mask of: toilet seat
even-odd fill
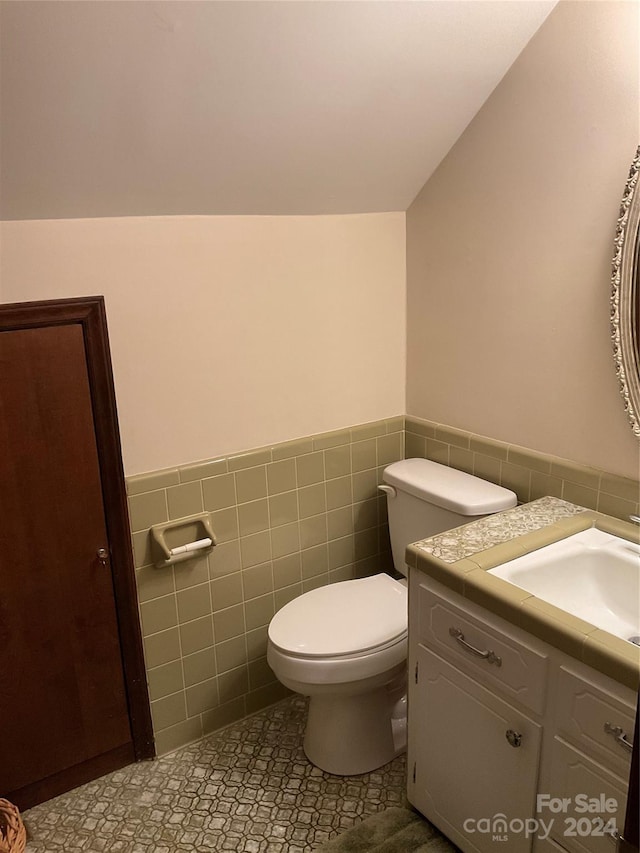
[[[307,592],[287,604],[273,617],[268,630],[269,642],[284,655],[307,660],[313,659],[336,660],[370,655],[406,641],[407,627],[407,587],[384,573],[367,578],[341,582]]]

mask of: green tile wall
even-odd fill
[[[626,520],[630,514],[638,515],[640,502],[640,485],[638,480],[629,479],[538,452],[411,416],[405,418],[405,457],[422,457],[466,471],[515,491],[520,502],[527,502],[548,495],[559,497],[587,508]]]
[[[551,494],[622,519],[640,512],[640,485],[633,480],[412,416],[403,416],[234,455],[128,478],[127,485],[143,636],[157,752],[162,754],[274,702],[286,694],[266,663],[267,626],[274,613],[292,598],[319,585],[371,574],[392,567],[384,497],[377,490],[384,467],[397,459],[420,456],[457,468],[515,490],[521,503]],[[210,511],[218,543],[209,556],[159,570],[152,565],[149,538],[150,525],[204,511]]]
[[[128,478],[127,484],[140,609],[153,722],[158,755],[279,700],[287,691],[278,683],[266,662],[267,627],[273,614],[295,596],[321,585],[374,573],[391,567],[385,498],[377,489],[384,466],[404,456],[404,417],[398,417],[231,456]],[[205,511],[209,511],[218,543],[210,555],[164,568],[153,567],[148,530],[151,525]]]

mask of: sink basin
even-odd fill
[[[489,570],[491,574],[508,581],[541,599],[625,640],[640,642],[640,546],[595,528],[591,528]]]

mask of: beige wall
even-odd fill
[[[638,477],[638,446],[624,415],[615,377],[609,335],[609,286],[613,236],[623,186],[638,140],[638,4],[616,2],[561,2],[527,47],[410,208],[407,215],[408,319],[407,413],[631,477]]]
[[[192,462],[315,433],[402,414],[405,407],[405,214],[301,217],[170,217],[6,222],[2,224],[1,291],[3,302],[100,294],[106,298],[126,474],[130,475]]]

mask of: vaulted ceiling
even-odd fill
[[[22,1],[1,3],[1,85],[0,216],[4,219],[63,218],[179,214],[314,214],[405,210],[556,3],[521,0],[292,0],[229,0],[156,0],[40,2]]]

